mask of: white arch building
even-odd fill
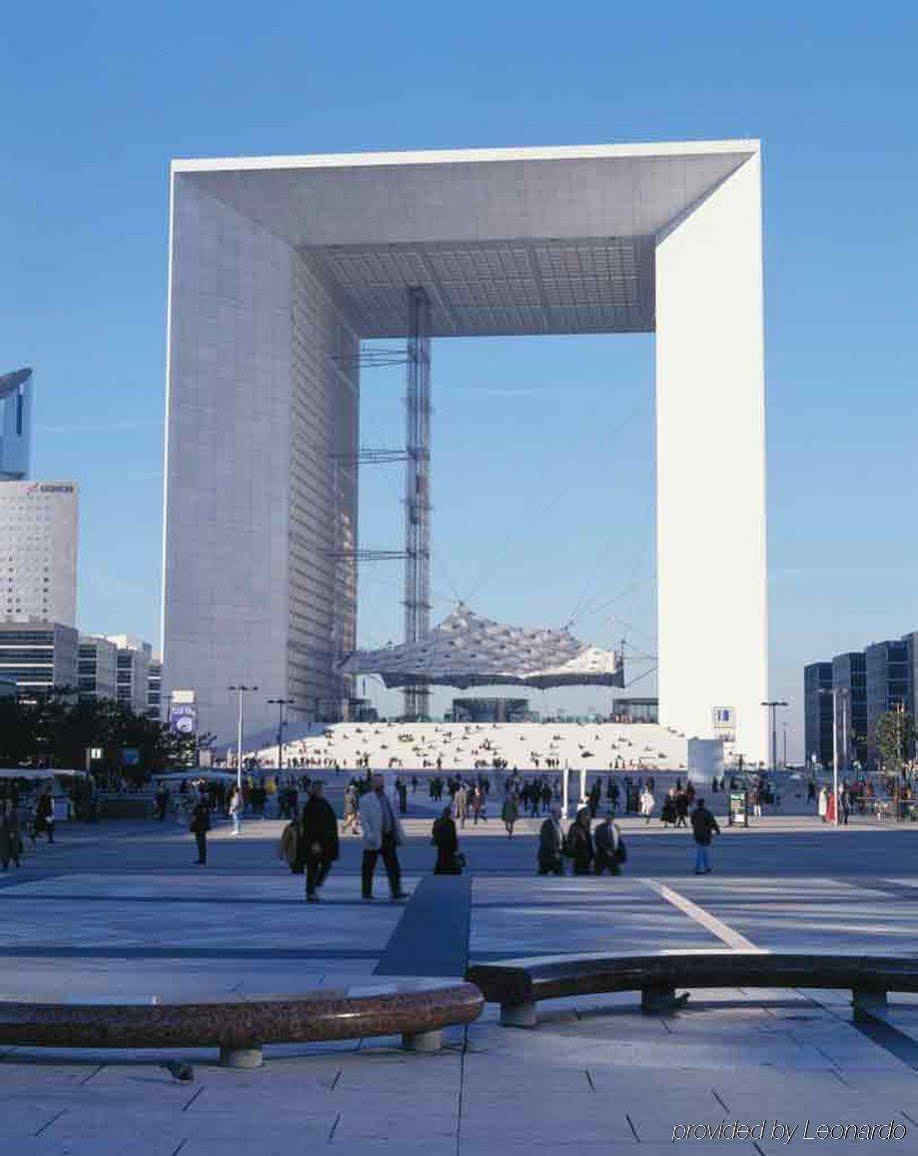
[[[751,760],[766,759],[767,642],[761,175],[757,141],[188,160],[173,161],[171,176],[163,634],[164,666],[170,686],[196,689],[202,727],[228,737],[235,721],[229,683],[254,683],[267,696],[323,703],[341,696],[334,663],[357,643],[355,570],[339,556],[356,548],[357,474],[342,464],[357,448],[360,339],[407,335],[407,288],[423,285],[431,302],[431,336],[620,332],[656,332],[658,678],[661,721],[691,736],[711,736],[714,709],[735,711],[737,747]],[[257,695],[246,706],[253,727],[270,726],[274,711]]]

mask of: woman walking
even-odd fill
[[[645,818],[645,825],[649,824],[655,804],[654,796],[649,786],[645,786],[640,796],[640,814]]]
[[[244,802],[241,790],[235,785],[231,791],[228,807],[228,812],[233,824],[233,835],[238,836],[241,832],[241,821],[244,808]]]

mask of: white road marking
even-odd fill
[[[641,881],[658,893],[662,897],[723,942],[732,950],[767,954],[769,950],[757,946],[708,911],[673,889],[657,880],[645,878]]]

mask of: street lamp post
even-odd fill
[[[283,731],[286,721],[284,718],[284,707],[295,704],[295,700],[285,698],[267,699],[268,705],[277,705],[279,709],[278,716],[278,770],[283,770]]]
[[[237,788],[241,796],[242,788],[243,729],[244,723],[244,694],[251,692],[257,692],[258,687],[239,684],[228,687],[229,691],[238,693],[238,717],[237,740]]]
[[[771,727],[771,747],[772,757],[771,764],[773,773],[776,773],[777,767],[777,742],[776,719],[776,712],[777,708],[784,708],[789,705],[786,701],[778,700],[765,701],[760,704],[770,709]]]
[[[838,814],[839,808],[838,781],[839,763],[838,728],[838,697],[845,694],[845,688],[832,686],[832,688],[823,688],[818,691],[819,694],[832,694],[833,765],[833,826],[837,827],[840,823]],[[842,719],[844,728],[845,724],[844,698],[843,697]],[[845,738],[845,747],[847,750],[847,738]]]

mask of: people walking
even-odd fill
[[[437,857],[433,874],[454,875],[462,874],[462,860],[460,856],[457,831],[451,809],[448,805],[443,810],[439,818],[434,821],[432,831],[432,844],[437,848]]]
[[[594,859],[594,848],[591,830],[591,823],[588,806],[579,808],[575,821],[568,830],[566,844],[566,854],[573,860],[573,874],[578,875],[584,875],[589,873]]]
[[[37,821],[36,826],[39,831],[46,831],[49,844],[54,842],[54,836],[55,820],[53,799],[50,787],[45,789],[38,802],[36,815]]]
[[[501,817],[507,831],[508,838],[512,838],[515,824],[519,816],[519,805],[516,793],[513,789],[507,791],[502,807]]]
[[[333,809],[324,796],[324,784],[320,781],[313,781],[310,785],[308,799],[304,807],[301,822],[302,853],[306,876],[306,899],[310,902],[319,902],[317,891],[327,877],[332,865],[339,856],[339,842],[337,818]]]
[[[674,802],[674,806],[676,817],[675,826],[685,828],[688,826],[687,819],[690,807],[691,796],[687,788],[683,789],[681,788],[676,791]]]
[[[302,874],[304,869],[303,847],[300,824],[297,818],[292,818],[285,826],[282,831],[280,843],[280,857],[286,861],[292,874]]]
[[[649,824],[655,804],[654,795],[649,785],[645,785],[640,794],[640,814],[645,820],[645,825]]]
[[[228,812],[233,825],[232,835],[237,836],[241,834],[241,823],[244,806],[244,802],[242,792],[238,786],[234,786],[231,791],[228,807]]]
[[[601,875],[607,869],[611,875],[621,875],[621,865],[627,860],[627,853],[621,831],[610,812],[597,827],[594,833],[594,867],[596,875]]]
[[[541,824],[538,853],[538,874],[543,875],[551,874],[558,875],[565,875],[563,858],[564,838],[560,822],[561,816],[561,807],[556,804],[551,804],[549,815]]]
[[[4,871],[8,870],[10,861],[14,863],[15,867],[19,869],[23,847],[18,814],[15,804],[12,800],[4,800],[0,806],[0,851],[0,862]]]
[[[396,900],[406,897],[401,888],[401,877],[397,849],[404,839],[401,824],[385,792],[384,776],[376,772],[371,778],[371,790],[364,793],[359,802],[359,816],[363,834],[362,883],[362,896],[364,900],[372,900],[373,878],[377,861],[381,854],[388,877],[391,899]]]
[[[696,848],[695,874],[711,873],[712,869],[709,856],[709,850],[714,833],[720,833],[720,828],[713,814],[705,805],[704,799],[699,797],[691,818],[693,836]]]
[[[190,830],[194,834],[197,846],[198,856],[195,865],[207,865],[207,833],[210,829],[210,808],[205,795],[201,792],[193,808],[190,825]]]
[[[468,789],[464,782],[460,782],[458,788],[455,793],[453,802],[455,817],[458,820],[460,828],[464,828],[468,813],[469,801]]]
[[[359,834],[358,807],[358,796],[356,787],[352,781],[346,788],[344,794],[344,812],[342,829],[344,833]]]

